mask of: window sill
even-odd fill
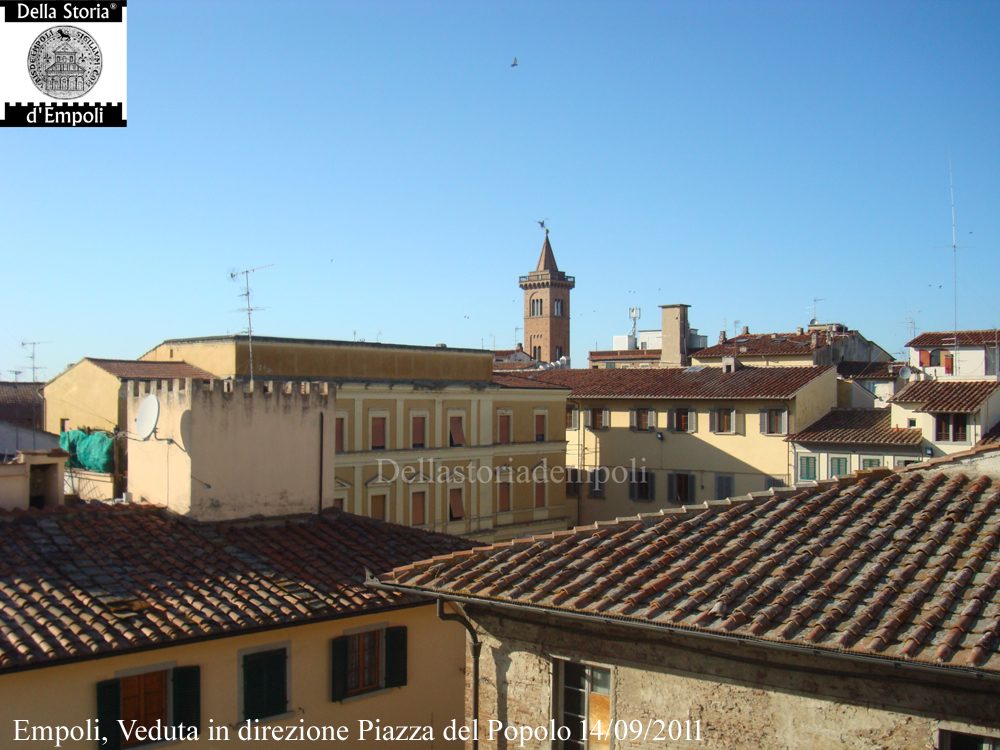
[[[359,701],[368,698],[391,692],[391,691],[399,689],[398,687],[380,687],[346,696],[336,703],[346,704]]]
[[[238,729],[246,724],[247,721],[265,723],[284,720],[295,717],[297,713],[293,710],[288,710],[281,713],[258,718],[259,719],[251,719],[244,717],[240,723],[231,725],[233,728]]]

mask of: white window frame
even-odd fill
[[[448,408],[446,417],[447,421],[446,425],[447,443],[447,448],[466,448],[471,447],[471,443],[467,428],[468,422],[466,409],[456,408]],[[460,417],[461,421],[461,427],[464,440],[462,446],[454,446],[451,442],[451,421],[453,417]]]
[[[820,467],[819,462],[819,455],[814,453],[801,453],[796,456],[796,466],[795,466],[797,481],[818,481],[819,477],[819,471]],[[808,478],[804,477],[801,470],[803,458],[811,458],[813,461],[813,472],[815,476]]]
[[[834,454],[828,456],[827,469],[828,467],[828,477],[832,479],[851,475],[851,459],[850,455],[844,454]],[[836,474],[834,471],[833,462],[842,460],[846,462],[846,471],[842,474]]]
[[[388,452],[391,448],[391,442],[390,438],[391,432],[390,428],[391,424],[389,411],[384,409],[371,409],[368,413],[368,444],[367,448],[369,451]],[[375,418],[385,418],[385,445],[382,449],[373,447],[373,426]]]

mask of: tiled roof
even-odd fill
[[[702,366],[690,368],[621,369],[569,369],[522,373],[520,377],[536,379],[540,381],[570,387],[574,398],[649,398],[672,399],[788,399],[809,382],[831,369],[827,367],[746,367],[727,374],[722,368]]]
[[[843,361],[836,364],[838,374],[842,377],[854,380],[891,380],[896,378],[900,369],[906,365],[902,362],[865,362]]]
[[[906,346],[912,348],[950,347],[955,346],[956,331],[947,332],[925,332],[908,342]],[[997,329],[985,329],[983,330],[966,330],[957,332],[958,347],[967,346],[994,345],[999,338]]]
[[[1000,386],[1000,381],[961,381],[925,380],[910,382],[890,400],[895,403],[919,404],[918,411],[934,413],[969,413],[977,411],[985,400]]]
[[[0,419],[7,420],[20,425],[29,426],[40,423],[43,403],[39,391],[45,383],[35,382],[20,382],[2,381],[0,385]]]
[[[534,369],[538,367],[538,363],[533,361],[498,361],[493,364],[493,371],[522,370]]]
[[[980,440],[977,444],[977,446],[1000,446],[1000,422],[999,422],[991,428]]]
[[[699,358],[747,355],[754,356],[766,356],[811,354],[814,348],[812,344],[812,333],[778,333],[742,334],[729,339],[724,343],[704,348],[693,354]],[[817,335],[817,347],[826,346],[829,342],[829,337],[826,331],[819,331]]]
[[[669,510],[486,547],[423,561],[394,570],[380,579],[405,591],[458,596],[467,600],[534,607],[557,613],[581,614],[620,623],[633,623],[896,660],[1000,673],[1000,479],[923,471],[829,482],[688,509]]]
[[[565,386],[529,377],[527,372],[508,373],[500,372],[494,372],[492,383],[503,388],[522,388],[556,390],[565,390]]]
[[[621,360],[631,359],[659,361],[662,349],[633,349],[631,350],[608,350],[592,351],[588,354],[590,361]]]
[[[365,588],[363,567],[382,571],[426,557],[469,548],[467,541],[333,511],[318,516],[253,523],[201,524],[182,519],[150,506],[96,504],[76,508],[0,513],[0,671],[156,646],[280,625],[292,625],[411,603],[415,599]]]
[[[144,360],[121,360],[90,358],[86,359],[109,373],[123,379],[132,379],[136,380],[185,378],[200,379],[213,379],[214,375],[202,369],[184,362],[164,362]]]
[[[820,443],[858,445],[919,446],[922,440],[922,431],[916,428],[895,428],[891,427],[890,409],[834,409],[814,423],[798,433],[789,436],[786,441],[798,443]]]
[[[556,272],[559,270],[549,240],[547,230],[536,268],[536,272],[541,272],[545,271]]]

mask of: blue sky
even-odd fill
[[[557,261],[578,280],[572,303],[572,355],[576,366],[628,328],[627,307],[642,306],[641,328],[658,327],[658,303],[690,303],[691,324],[713,339],[736,320],[756,331],[789,330],[808,321],[816,297],[820,319],[845,322],[894,352],[902,349],[910,316],[919,331],[953,327],[949,154],[953,165],[959,241],[959,327],[997,326],[996,285],[1000,272],[1000,2],[733,3],[719,2],[189,2],[134,2],[129,9],[129,126],[126,130],[4,129],[0,184],[5,287],[0,379],[27,365],[21,340],[36,340],[45,379],[84,356],[136,357],[165,338],[241,332],[245,323],[231,269],[274,264],[254,275],[255,332],[268,335],[510,348],[523,315],[517,276],[532,270],[543,238],[535,220],[547,218]]]

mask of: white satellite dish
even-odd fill
[[[153,394],[149,394],[143,398],[139,406],[135,422],[135,431],[139,440],[148,440],[154,433],[157,425],[160,411],[160,406],[157,397]]]
[[[905,380],[909,380],[912,374],[911,368],[904,366],[899,371],[898,375],[900,379]]]

